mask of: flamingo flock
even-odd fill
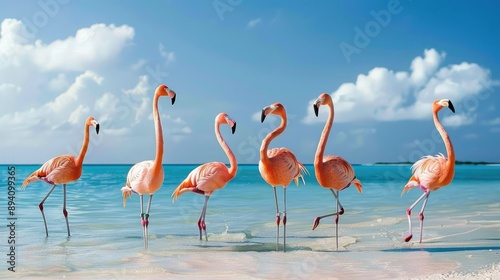
[[[288,148],[269,148],[272,141],[285,132],[287,125],[287,114],[284,106],[280,103],[274,103],[261,109],[261,123],[270,115],[277,115],[281,120],[281,124],[264,137],[261,144],[258,168],[263,180],[272,187],[276,212],[276,251],[279,251],[280,225],[283,225],[283,251],[286,252],[286,225],[287,221],[286,192],[287,187],[293,180],[298,186],[300,178],[305,185],[304,176],[310,174],[306,168]],[[121,188],[124,206],[133,193],[139,195],[140,205],[140,216],[144,245],[144,249],[148,249],[148,230],[152,197],[163,186],[164,176],[163,158],[164,146],[163,132],[158,105],[160,97],[169,97],[173,106],[176,99],[176,93],[163,84],[156,88],[152,104],[153,118],[156,140],[156,151],[154,159],[140,162],[132,166],[127,175],[125,186]],[[339,219],[344,212],[344,208],[340,202],[340,192],[353,184],[361,194],[363,187],[351,164],[342,157],[333,155],[324,155],[327,143],[334,121],[334,105],[331,95],[322,92],[313,103],[313,108],[316,118],[322,105],[329,109],[328,117],[320,137],[314,159],[314,169],[316,180],[320,186],[331,191],[335,199],[334,212],[316,217],[313,222],[312,230],[316,229],[323,218],[334,216],[336,245],[338,251]],[[412,230],[411,211],[420,201],[424,200],[419,216],[420,224],[420,244],[422,239],[424,212],[430,193],[450,184],[454,176],[455,162],[455,154],[450,138],[438,118],[438,111],[447,106],[454,114],[455,110],[451,101],[447,99],[440,99],[431,104],[434,123],[445,144],[447,155],[425,156],[411,166],[412,176],[404,187],[402,194],[413,188],[419,188],[424,192],[406,211],[409,226],[408,234],[403,240],[408,243],[413,237]],[[223,111],[216,116],[214,128],[216,139],[229,160],[229,168],[224,162],[211,162],[200,165],[191,171],[172,193],[173,201],[177,200],[182,194],[189,192],[204,195],[205,199],[197,224],[199,231],[199,239],[208,241],[205,218],[209,199],[214,191],[224,188],[237,174],[238,167],[236,157],[222,136],[220,130],[220,125],[228,125],[233,135],[236,130],[236,121]],[[43,205],[57,185],[63,184],[63,214],[66,221],[68,237],[70,230],[66,205],[66,184],[78,180],[81,176],[84,159],[89,145],[89,128],[93,125],[98,135],[100,125],[92,116],[85,120],[83,145],[78,156],[63,155],[52,158],[26,178],[22,185],[23,189],[30,183],[41,180],[52,186],[39,204],[45,228],[45,233],[48,238],[48,229]],[[276,189],[277,185],[283,187],[283,206],[280,212]],[[148,203],[144,209],[143,195],[149,195]]]

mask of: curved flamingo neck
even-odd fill
[[[154,162],[154,168],[152,169],[157,169],[162,168],[162,163],[164,148],[163,149],[164,143],[163,138],[162,127],[159,113],[158,108],[158,100],[160,96],[157,94],[155,94],[153,102],[153,117],[155,129],[156,143],[156,152]]]
[[[88,147],[89,143],[89,126],[86,122],[84,129],[84,137],[81,149],[78,156],[76,160],[76,165],[78,166],[82,166]]]
[[[334,108],[332,103],[330,102],[331,103],[327,103],[329,110],[329,114],[320,138],[317,148],[315,156],[314,165],[315,167],[323,165],[323,160],[325,148],[330,134],[333,123],[334,117]]]
[[[228,145],[223,138],[220,132],[220,123],[216,121],[215,126],[215,131],[216,137],[221,147],[227,156],[229,160],[230,164],[229,173],[233,179],[235,177],[237,170],[237,163],[236,158],[232,151],[229,147]]]
[[[434,110],[433,113],[433,118],[435,126],[442,138],[445,145],[446,150],[447,154],[447,165],[448,171],[449,171],[454,168],[455,162],[455,155],[453,147],[450,139],[449,136],[440,122],[438,116],[438,110]]]
[[[268,158],[267,152],[270,142],[278,136],[283,133],[287,125],[287,121],[286,112],[282,112],[278,115],[281,117],[281,124],[267,135],[263,140],[261,146],[260,151],[260,155],[261,161],[269,161],[269,156]]]

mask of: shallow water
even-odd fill
[[[276,227],[274,202],[272,189],[261,178],[256,165],[241,165],[237,177],[210,198],[206,218],[209,242],[199,241],[197,222],[204,200],[203,196],[192,193],[183,194],[176,202],[172,204],[171,193],[195,165],[165,165],[165,182],[161,189],[154,195],[150,213],[149,250],[144,250],[139,215],[139,198],[135,193],[124,208],[120,188],[124,185],[129,165],[87,165],[80,180],[68,185],[67,205],[72,236],[67,238],[65,221],[62,213],[62,189],[57,187],[44,205],[50,237],[46,237],[38,204],[49,189],[48,185],[42,182],[31,183],[23,192],[20,186],[23,179],[40,166],[18,165],[16,169],[16,274],[7,270],[8,231],[2,231],[2,251],[5,259],[1,277],[23,277],[124,278],[138,276],[172,276],[176,278],[190,278],[194,276],[206,278],[309,278],[314,275],[332,278],[361,277],[374,279],[419,277],[452,271],[472,271],[500,261],[500,166],[457,166],[454,181],[448,186],[431,194],[426,209],[422,244],[418,244],[420,203],[413,211],[413,240],[407,244],[402,241],[408,228],[405,210],[422,194],[415,189],[401,197],[401,190],[410,175],[409,166],[354,166],[357,176],[363,182],[363,193],[359,194],[353,186],[343,191],[339,195],[346,212],[339,219],[339,252],[335,246],[335,229],[333,217],[324,219],[316,230],[311,230],[313,219],[319,215],[334,212],[334,196],[316,183],[312,166],[306,166],[312,175],[306,177],[306,185],[292,185],[287,188],[287,253],[275,252]],[[6,186],[7,166],[0,166],[0,177]],[[278,200],[282,211],[283,188],[278,188]],[[0,202],[7,214],[6,194]]]

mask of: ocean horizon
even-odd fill
[[[49,190],[49,185],[41,181],[29,184],[25,190],[21,190],[22,181],[41,165],[0,165],[0,176],[6,186],[9,166],[15,166],[15,274],[8,271],[7,254],[10,249],[6,231],[2,245],[6,266],[0,276],[12,278],[34,278],[57,277],[119,279],[137,276],[185,278],[304,278],[332,276],[367,278],[376,274],[378,279],[424,277],[433,273],[468,272],[494,265],[499,262],[500,204],[500,167],[496,165],[457,165],[454,179],[450,185],[430,194],[425,214],[423,243],[419,244],[419,205],[413,211],[414,239],[408,243],[402,242],[408,228],[406,209],[423,193],[416,188],[401,196],[402,189],[411,174],[410,165],[372,164],[353,165],[357,176],[363,184],[363,193],[359,194],[354,187],[340,191],[340,200],[345,209],[339,223],[339,252],[335,247],[335,229],[333,218],[324,220],[316,230],[310,230],[315,217],[335,211],[334,197],[317,183],[312,164],[305,165],[311,175],[305,177],[306,185],[292,183],[287,189],[287,253],[275,252],[275,209],[272,189],[261,177],[256,164],[240,164],[235,178],[222,189],[215,192],[209,200],[206,218],[208,242],[199,240],[197,222],[204,200],[203,196],[192,193],[183,194],[173,204],[171,193],[197,164],[164,164],[165,178],[162,188],[153,196],[150,214],[149,249],[144,251],[139,214],[139,197],[134,193],[124,208],[121,191],[131,164],[85,164],[81,178],[67,185],[67,206],[72,237],[67,237],[65,221],[62,212],[62,190],[58,186],[44,204],[49,234],[46,238],[38,204]],[[0,199],[6,214],[9,201],[6,194]],[[277,192],[281,212],[283,188],[278,186]]]

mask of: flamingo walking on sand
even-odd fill
[[[208,201],[213,192],[224,187],[228,182],[234,178],[237,172],[237,162],[235,156],[221,135],[219,128],[221,124],[228,124],[231,128],[232,134],[234,134],[236,127],[236,122],[225,113],[219,113],[215,119],[215,133],[217,140],[229,159],[230,167],[228,168],[223,162],[212,162],[201,165],[191,171],[183,182],[176,188],[172,194],[174,201],[181,195],[187,192],[192,192],[205,195],[205,202],[198,221],[199,235],[201,241],[202,239],[202,232],[204,232],[205,240],[208,241],[205,219]]]
[[[153,100],[153,115],[156,138],[156,152],[154,160],[148,160],[137,163],[129,170],[127,177],[126,186],[122,187],[123,200],[124,208],[126,205],[126,198],[134,193],[138,194],[140,199],[140,216],[143,229],[144,248],[148,249],[148,236],[149,214],[153,194],[161,187],[164,179],[164,172],[162,164],[164,145],[162,129],[160,117],[158,110],[158,101],[161,96],[167,96],[171,98],[172,105],[175,103],[176,93],[165,85],[161,85],[157,87]],[[148,204],[145,212],[144,213],[143,200],[143,194],[149,194]]]
[[[344,209],[340,203],[339,198],[339,192],[347,188],[352,184],[354,184],[359,192],[362,193],[362,184],[357,178],[351,164],[341,157],[330,155],[324,156],[325,147],[332,128],[334,117],[334,106],[330,94],[322,93],[313,104],[315,115],[318,116],[319,106],[326,105],[329,109],[329,115],[321,135],[315,155],[314,165],[315,173],[318,183],[325,188],[330,189],[336,200],[336,212],[334,213],[321,216],[315,218],[312,230],[314,230],[319,224],[321,219],[326,217],[335,216],[336,238],[336,246],[338,251],[338,228],[339,216],[344,214]]]
[[[89,127],[94,126],[98,135],[99,129],[99,123],[92,117],[88,117],[85,122],[83,143],[79,154],[76,158],[72,155],[62,155],[53,158],[44,163],[41,167],[26,178],[22,185],[23,191],[29,183],[39,180],[42,180],[53,186],[39,204],[39,208],[43,218],[47,238],[48,236],[48,230],[46,220],[43,209],[43,205],[45,201],[49,196],[57,185],[63,184],[63,213],[66,221],[68,237],[70,235],[70,231],[68,219],[68,213],[66,207],[66,184],[78,180],[82,173],[82,165],[88,148],[89,140]]]
[[[412,175],[402,191],[402,195],[412,188],[420,188],[424,193],[406,210],[409,224],[409,233],[404,240],[406,243],[412,239],[412,234],[411,211],[421,200],[425,198],[419,215],[420,225],[420,244],[422,241],[422,236],[424,215],[423,214],[431,191],[435,191],[449,184],[452,180],[454,176],[455,156],[454,150],[450,139],[447,133],[444,129],[438,118],[438,112],[444,107],[448,107],[454,114],[455,110],[451,101],[447,99],[443,99],[434,101],[432,107],[434,124],[444,142],[448,158],[441,154],[434,156],[424,156],[412,165]]]
[[[286,224],[287,220],[286,211],[286,188],[293,179],[298,186],[298,179],[301,178],[304,183],[304,174],[308,174],[307,169],[299,162],[291,151],[285,148],[275,148],[268,150],[270,142],[278,136],[285,130],[287,123],[286,111],[282,104],[278,103],[263,107],[261,115],[261,122],[263,122],[268,114],[274,114],[281,117],[281,124],[267,135],[263,140],[260,149],[259,171],[264,180],[273,187],[276,210],[276,223],[277,227],[276,242],[276,251],[278,251],[279,237],[279,227],[281,218],[281,214],[279,210],[276,192],[276,186],[282,185],[284,188],[284,194],[283,199],[284,203],[283,220],[283,251],[286,252]]]

